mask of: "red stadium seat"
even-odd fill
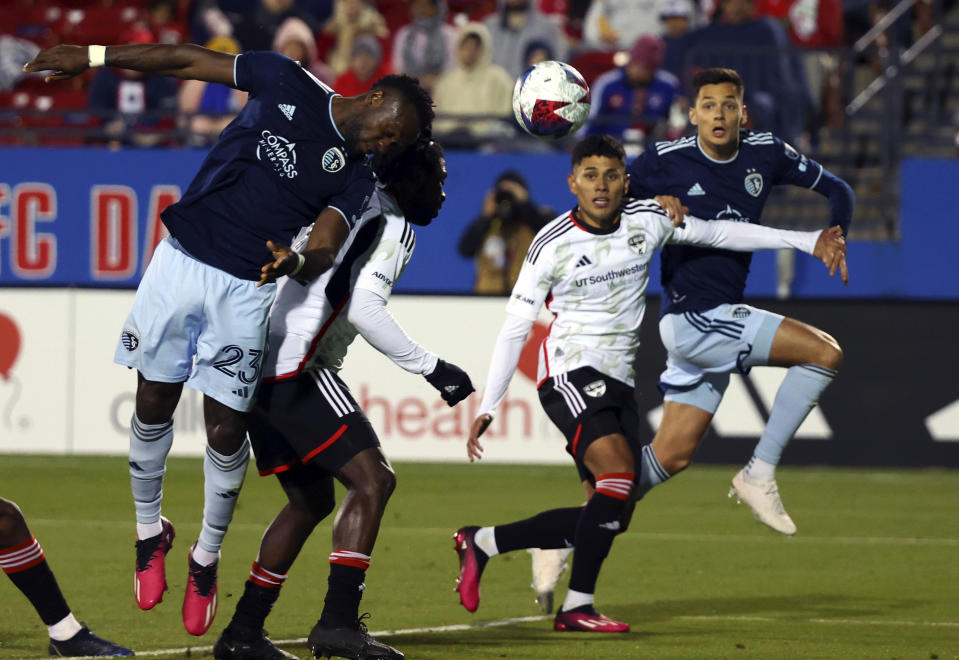
[[[576,56],[570,63],[575,68],[581,73],[588,84],[592,85],[595,79],[607,71],[612,70],[616,66],[613,61],[614,53],[603,51],[589,51]]]

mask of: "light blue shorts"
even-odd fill
[[[167,238],[159,244],[137,290],[133,307],[124,324],[114,357],[116,363],[136,369],[148,380],[164,382],[183,382],[233,409],[244,412],[250,409],[260,377],[268,329],[268,314],[277,289],[275,283],[257,287],[256,282],[240,279],[195,259],[180,248],[175,239]]]
[[[773,338],[784,317],[780,315],[743,304],[723,304],[706,311],[666,314],[660,321],[660,336],[668,352],[666,369],[660,376],[660,388],[665,394],[665,400],[690,404],[712,413],[716,411],[728,384],[730,372],[747,373],[752,366],[767,365]]]

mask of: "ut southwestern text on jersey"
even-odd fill
[[[648,264],[642,263],[638,263],[626,268],[609,271],[601,275],[591,275],[587,277],[573,280],[572,284],[577,287],[580,287],[608,282],[618,278],[625,277],[638,274],[646,270]]]

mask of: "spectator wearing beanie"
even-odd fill
[[[397,32],[393,42],[392,63],[395,71],[417,77],[425,88],[432,89],[439,74],[452,69],[456,65],[455,52],[457,32],[453,26],[446,24],[447,8],[445,0],[413,0],[410,4],[411,23],[400,28]]]
[[[273,39],[272,50],[299,62],[303,68],[309,71],[323,82],[332,83],[334,76],[328,67],[319,59],[317,45],[314,34],[306,22],[296,17],[289,17],[279,26]]]
[[[376,80],[390,72],[382,60],[382,49],[377,39],[369,35],[360,35],[354,39],[351,55],[349,62],[349,68],[336,79],[334,86],[335,91],[344,96],[354,96],[367,92]]]
[[[658,123],[667,118],[671,107],[678,93],[679,82],[675,75],[661,69],[665,51],[664,41],[659,36],[645,35],[638,38],[630,50],[627,63],[600,76],[595,82],[591,91],[593,100],[586,134],[606,133],[622,139],[629,129],[639,131],[638,135],[647,135],[656,128]]]

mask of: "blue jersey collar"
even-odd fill
[[[701,154],[708,160],[714,163],[721,164],[727,164],[733,161],[738,157],[739,149],[735,152],[733,156],[726,160],[721,160],[715,159],[711,157],[705,152],[700,143],[699,138],[699,134],[697,130],[696,145]]]

